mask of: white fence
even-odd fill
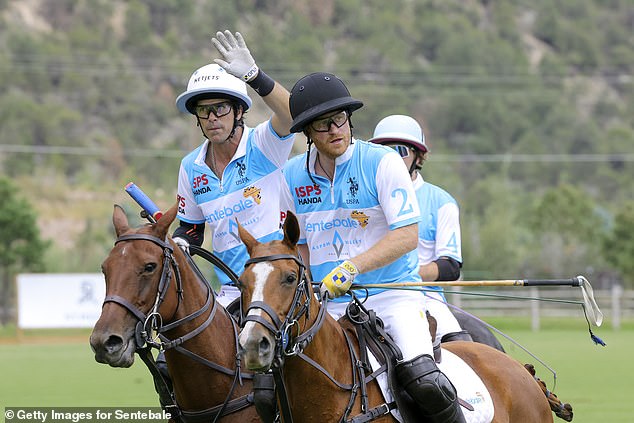
[[[92,327],[100,315],[102,303],[105,293],[105,286],[102,273],[94,274],[22,274],[17,276],[18,306],[18,327],[22,329],[41,328],[71,328]],[[540,317],[570,317],[583,319],[581,288],[571,287],[554,288],[518,287],[498,289],[479,287],[454,287],[446,293],[449,302],[481,318],[505,316],[531,317],[533,330],[540,328]],[[611,290],[595,290],[594,294],[596,301],[604,315],[606,323],[617,329],[621,327],[621,321],[625,319],[634,319],[634,290],[624,290],[616,284]],[[549,299],[557,301],[540,301],[536,299]]]
[[[454,287],[451,292],[446,294],[449,302],[481,318],[506,316],[523,317],[531,317],[532,328],[537,331],[540,327],[540,317],[573,317],[584,318],[582,306],[583,301],[580,288],[574,287],[551,288],[523,287],[517,287],[501,289]],[[594,290],[594,297],[604,317],[604,321],[616,329],[620,328],[623,319],[634,319],[634,290],[624,290],[620,285],[614,285],[611,289],[601,290]]]

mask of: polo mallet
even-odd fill
[[[604,346],[606,345],[600,338],[594,335],[590,327],[590,322],[597,327],[601,326],[603,319],[603,314],[600,310],[595,300],[592,287],[588,280],[583,276],[578,276],[570,279],[542,279],[500,280],[456,281],[411,282],[395,283],[382,283],[358,285],[355,288],[392,288],[396,289],[400,288],[407,289],[430,286],[448,287],[455,286],[485,286],[489,287],[512,286],[565,286],[580,287],[581,289],[583,300],[582,306],[592,340],[597,344]]]
[[[125,186],[125,190],[142,209],[140,215],[151,223],[156,223],[161,217],[163,213],[153,201],[136,185],[132,181]],[[195,245],[191,245],[188,250],[191,250],[193,254],[198,254],[211,263],[219,268],[228,275],[235,284],[238,278],[226,264],[215,255]],[[201,280],[206,281],[205,277],[196,264],[192,257],[190,251],[184,251],[188,261]]]
[[[133,198],[142,209],[141,216],[147,219],[152,223],[156,223],[160,218],[163,214],[158,207],[137,185],[130,181],[125,187],[125,191]]]

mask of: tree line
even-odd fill
[[[460,203],[466,278],[570,277],[579,274],[632,286],[634,247],[634,79],[634,40],[631,30],[634,13],[629,0],[581,0],[570,3],[547,0],[483,0],[476,2],[453,0],[381,1],[377,0],[267,1],[222,2],[162,0],[64,0],[37,3],[28,20],[14,19],[18,10],[15,2],[0,1],[1,44],[0,89],[1,127],[0,166],[4,175],[22,188],[19,202],[45,198],[47,193],[33,179],[54,176],[71,191],[111,193],[132,178],[151,191],[174,192],[179,158],[201,141],[190,119],[176,112],[174,101],[193,70],[214,58],[209,38],[219,29],[241,30],[260,66],[289,89],[298,78],[312,71],[332,71],[345,80],[353,95],[366,103],[353,117],[356,137],[369,139],[376,123],[387,114],[409,113],[423,124],[432,155],[423,170],[425,178],[451,192]],[[83,212],[84,236],[72,238],[71,251],[81,252],[81,260],[56,242],[36,241],[45,258],[41,266],[50,271],[96,271],[111,241],[109,225],[111,203],[103,207],[93,204]],[[258,103],[246,118],[260,121],[268,112]],[[29,216],[41,224],[45,205],[30,201],[36,214]],[[12,269],[28,269],[28,260]]]

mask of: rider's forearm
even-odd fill
[[[410,225],[392,230],[378,242],[364,253],[350,259],[356,266],[360,273],[365,273],[379,268],[389,264],[405,254],[417,248],[418,230],[418,223]]]
[[[419,272],[418,272],[421,277],[422,281],[436,281],[438,278],[438,268],[436,263],[432,261],[432,262],[426,264],[419,267]]]
[[[271,119],[271,124],[276,133],[280,136],[285,136],[289,134],[292,121],[289,106],[289,93],[283,86],[276,82],[272,92],[262,98],[267,105],[274,113]]]

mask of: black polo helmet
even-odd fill
[[[352,98],[349,91],[343,82],[336,75],[328,73],[318,72],[303,77],[294,85],[291,91],[289,103],[290,111],[293,121],[290,130],[293,133],[302,132],[308,123],[325,113],[336,110],[343,109],[351,112],[360,108],[363,106],[363,102]]]

